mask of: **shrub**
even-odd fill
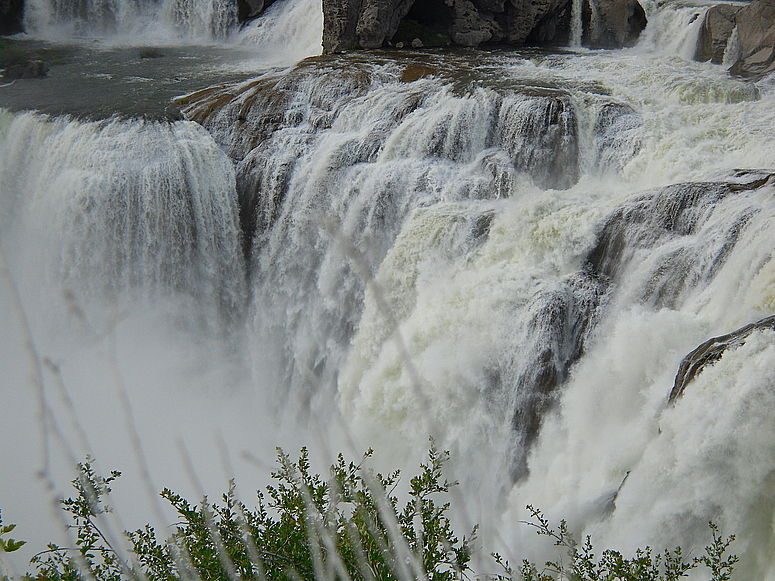
[[[39,581],[121,581],[128,578],[155,581],[243,581],[386,581],[399,578],[457,581],[468,571],[470,538],[457,538],[446,515],[450,504],[437,504],[435,497],[455,484],[442,478],[442,466],[449,454],[431,447],[428,464],[422,464],[420,474],[410,480],[409,501],[399,511],[397,498],[387,491],[394,488],[400,475],[397,471],[385,476],[375,474],[339,456],[328,481],[310,472],[308,451],[303,448],[297,463],[279,450],[279,470],[271,474],[278,483],[257,494],[257,509],[251,510],[236,498],[233,481],[220,504],[210,504],[207,498],[195,506],[167,488],[162,493],[182,518],[171,538],[160,541],[151,525],[127,534],[136,562],[125,564],[100,530],[94,516],[110,510],[101,502],[117,472],[104,479],[95,474],[89,461],[79,466],[80,476],[72,482],[79,496],[63,501],[63,508],[72,516],[77,534],[77,550],[53,546],[34,559]]]
[[[431,445],[428,463],[420,465],[420,473],[410,480],[408,499],[401,509],[393,493],[400,476],[398,471],[382,476],[338,456],[327,480],[310,472],[309,453],[303,448],[296,463],[278,449],[278,470],[271,475],[277,483],[257,493],[257,507],[251,511],[236,496],[233,481],[219,504],[211,504],[206,497],[196,506],[166,488],[161,495],[177,510],[180,520],[170,538],[160,540],[150,525],[126,535],[131,546],[131,561],[126,561],[100,527],[100,517],[111,509],[104,503],[112,482],[121,475],[114,471],[106,479],[95,473],[89,458],[79,466],[79,475],[72,483],[78,495],[61,502],[63,509],[70,515],[76,535],[76,547],[66,548],[51,544],[31,560],[38,570],[23,581],[460,581],[475,576],[469,566],[474,529],[468,537],[457,538],[446,515],[451,505],[436,501],[455,484],[443,478],[442,467],[449,454]],[[548,562],[541,568],[526,559],[516,572],[500,554],[492,554],[502,573],[482,576],[489,581],[677,581],[702,564],[710,571],[712,581],[729,581],[738,558],[724,555],[735,537],[722,538],[716,525],[710,523],[713,540],[701,557],[685,560],[681,548],[654,554],[650,547],[639,549],[631,559],[610,548],[596,557],[590,536],[580,545],[570,536],[565,520],[555,530],[541,512],[528,505],[532,520],[525,522],[539,534],[550,538],[568,558]],[[18,549],[24,542],[3,538],[15,525],[0,527],[0,554]],[[0,572],[0,581],[7,581],[7,576]]]

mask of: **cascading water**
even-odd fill
[[[775,335],[762,330],[699,374],[673,406],[666,403],[679,364],[698,344],[775,312],[773,246],[775,143],[775,89],[766,79],[756,84],[731,78],[721,67],[682,60],[696,35],[701,9],[668,7],[654,14],[638,48],[603,52],[381,52],[310,58],[287,70],[265,69],[249,80],[216,85],[176,99],[188,121],[88,120],[5,112],[0,121],[0,239],[39,349],[74,393],[102,394],[88,368],[107,337],[117,344],[115,365],[124,375],[157,481],[173,477],[166,441],[203,442],[202,432],[218,430],[231,452],[248,448],[268,463],[264,448],[315,443],[327,454],[352,439],[356,449],[374,446],[386,464],[414,465],[432,435],[454,455],[450,468],[460,481],[467,519],[482,523],[481,540],[516,561],[547,556],[530,531],[518,523],[528,502],[612,547],[703,545],[709,518],[738,536],[742,579],[773,576],[773,441],[771,416]],[[311,52],[316,42],[292,42],[287,32],[300,13],[310,31],[320,26],[315,2],[273,5],[269,19],[242,30],[245,39],[282,38]],[[3,402],[19,389],[18,329],[7,327]],[[102,463],[114,462],[98,418],[113,411],[85,412]],[[34,453],[22,445],[21,452],[3,450],[3,466]],[[94,409],[89,396],[76,394],[75,412]],[[24,404],[6,403],[28,419]]]

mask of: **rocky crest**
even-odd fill
[[[687,385],[706,367],[719,361],[725,352],[736,349],[744,344],[750,335],[759,330],[775,330],[775,316],[770,316],[745,326],[731,333],[709,339],[696,348],[683,359],[679,367],[674,384],[668,399],[668,403],[674,403],[676,399],[682,396]]]
[[[324,23],[323,44],[325,53],[334,53],[356,48],[376,48],[388,45],[403,46],[441,46],[449,44],[474,47],[487,43],[504,43],[516,45],[556,46],[567,45],[570,39],[572,0],[323,0]],[[634,44],[646,23],[645,12],[637,0],[585,0],[583,15],[583,44],[597,48],[615,48]]]

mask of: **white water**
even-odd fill
[[[660,225],[661,212],[686,189],[659,195],[659,187],[691,180],[722,179],[736,168],[775,168],[775,90],[766,78],[758,87],[729,78],[721,67],[682,59],[696,31],[688,8],[655,13],[640,45],[632,50],[527,57],[510,54],[417,57],[415,61],[352,57],[343,65],[325,60],[231,89],[236,103],[207,121],[213,137],[195,123],[89,122],[5,113],[0,124],[0,239],[40,353],[56,364],[102,467],[126,470],[125,498],[116,484],[121,526],[132,527],[155,518],[144,490],[120,395],[125,385],[155,485],[197,496],[174,440],[183,440],[209,493],[222,491],[227,476],[215,434],[222,436],[244,492],[260,486],[263,477],[238,455],[244,449],[270,465],[273,445],[313,445],[322,459],[345,446],[352,454],[374,445],[379,463],[412,468],[432,435],[453,452],[452,475],[461,480],[459,521],[482,522],[482,543],[513,560],[556,556],[521,521],[527,502],[569,522],[575,533],[595,535],[596,544],[629,550],[647,543],[695,551],[708,542],[707,520],[739,535],[740,579],[773,578],[774,335],[762,332],[698,376],[675,407],[665,405],[679,361],[699,343],[774,312],[774,187],[726,195],[702,187],[676,231]],[[26,381],[22,329],[3,324],[2,441],[0,493],[4,521],[20,523],[19,538],[57,540],[40,500],[37,402]],[[633,214],[641,203],[655,220],[623,225],[627,250],[607,267],[611,285],[597,282],[583,268],[611,214]],[[537,439],[527,449],[524,405],[547,406],[514,387],[529,385],[547,348],[563,384],[551,401]],[[45,367],[46,394],[68,442],[54,446],[56,489],[66,492],[65,462],[84,453],[60,393],[57,373]],[[243,263],[237,226],[235,181],[262,185],[255,201],[264,212],[251,259]],[[273,27],[256,23],[252,33],[293,45],[289,16],[297,8],[314,21],[313,3],[278,6]],[[400,76],[419,61],[438,73],[406,84]],[[467,58],[479,75],[471,85],[456,75]],[[539,123],[539,111],[557,114],[551,133]],[[235,129],[242,104],[263,97],[262,106],[247,111]],[[629,472],[610,517],[606,504]],[[12,292],[3,290],[3,312],[13,314]],[[274,130],[266,141],[252,141],[269,123]],[[524,83],[558,89],[522,93]],[[238,160],[235,170],[216,142]]]
[[[45,40],[64,42],[79,40],[92,44],[97,40],[100,46],[234,45],[255,49],[263,67],[280,64],[289,65],[303,58],[320,53],[323,21],[320,0],[281,0],[269,6],[260,18],[238,25],[236,0],[164,0],[149,2],[134,0],[29,0],[25,5],[24,23],[26,36]]]

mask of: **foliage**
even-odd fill
[[[720,536],[718,528],[713,522],[709,523],[714,542],[705,548],[705,555],[686,561],[680,547],[655,554],[650,547],[637,550],[633,558],[625,558],[619,551],[608,549],[603,551],[599,560],[596,560],[591,538],[587,536],[583,544],[579,545],[569,532],[566,521],[560,521],[559,529],[553,529],[540,510],[528,505],[532,520],[525,523],[536,528],[538,534],[554,539],[554,544],[566,550],[569,561],[567,565],[561,560],[547,562],[540,572],[535,564],[524,559],[520,573],[523,581],[552,581],[566,579],[577,581],[677,581],[702,564],[711,571],[711,581],[729,581],[738,557],[733,554],[725,558],[726,551],[735,538],[733,534],[725,540]],[[507,562],[499,554],[492,554],[507,574],[499,577],[514,579],[514,573]]]
[[[111,508],[102,499],[111,492],[110,483],[120,476],[120,472],[112,471],[109,477],[105,478],[97,474],[92,466],[92,459],[87,456],[86,462],[78,464],[79,476],[71,482],[78,495],[74,498],[65,499],[61,503],[64,511],[70,514],[73,521],[71,527],[76,533],[76,548],[64,548],[52,543],[48,544],[48,549],[34,556],[31,562],[37,566],[38,571],[36,578],[41,580],[78,581],[85,578],[103,581],[120,581],[128,568],[121,560],[113,546],[99,526],[97,520],[101,515],[111,512]]]
[[[76,547],[64,548],[53,544],[32,559],[38,571],[24,581],[459,581],[470,578],[471,542],[477,529],[461,540],[455,535],[447,515],[450,505],[436,500],[456,484],[443,478],[442,469],[449,453],[438,451],[432,442],[427,463],[420,466],[420,473],[409,481],[408,501],[399,509],[399,499],[393,494],[400,477],[398,470],[383,477],[338,456],[327,481],[310,471],[309,454],[303,448],[296,463],[278,449],[279,469],[271,474],[276,483],[257,493],[257,507],[251,511],[237,497],[233,481],[219,504],[210,504],[206,497],[196,506],[166,488],[161,494],[176,510],[180,518],[170,538],[160,540],[151,525],[126,534],[131,546],[131,564],[122,559],[105,531],[106,498],[120,472],[111,472],[107,479],[96,474],[88,457],[73,484],[78,496],[62,501],[62,506],[72,519]],[[710,581],[730,581],[738,557],[725,555],[735,536],[724,539],[711,521],[712,542],[701,556],[687,561],[680,547],[655,554],[650,547],[639,549],[631,559],[610,548],[597,557],[589,535],[581,545],[575,541],[563,520],[555,530],[541,512],[528,505],[532,520],[525,522],[539,534],[550,538],[561,551],[560,560],[546,562],[542,569],[525,559],[517,572],[499,554],[492,554],[503,573],[483,577],[492,581],[677,581],[701,565],[710,571]],[[24,542],[3,538],[15,525],[0,526],[0,554],[18,549]],[[9,580],[0,573],[0,581]]]
[[[5,553],[10,553],[15,551],[22,547],[25,543],[25,541],[19,541],[12,538],[2,538],[7,534],[15,530],[16,524],[2,525],[2,517],[0,513],[0,556]],[[2,559],[0,559],[0,581],[8,581],[8,575],[5,569]]]
[[[308,451],[303,448],[297,463],[278,449],[279,470],[271,474],[278,483],[257,494],[257,508],[252,511],[236,498],[233,481],[220,504],[210,504],[207,497],[197,506],[166,488],[161,494],[182,517],[170,539],[160,541],[151,525],[128,534],[136,561],[132,568],[124,564],[100,528],[95,516],[110,510],[102,502],[118,472],[105,479],[95,474],[89,462],[79,465],[81,474],[73,483],[79,496],[63,501],[63,508],[72,515],[77,533],[77,551],[50,545],[45,558],[37,555],[38,581],[122,581],[129,578],[153,581],[234,581],[238,580],[275,581],[389,581],[397,578],[436,581],[457,581],[468,571],[470,539],[457,539],[446,515],[450,504],[438,504],[434,498],[454,485],[442,477],[442,466],[448,455],[431,447],[428,464],[421,464],[420,474],[410,480],[409,500],[400,511],[397,498],[387,491],[398,483],[398,470],[384,477],[338,457],[328,481],[310,471]]]

